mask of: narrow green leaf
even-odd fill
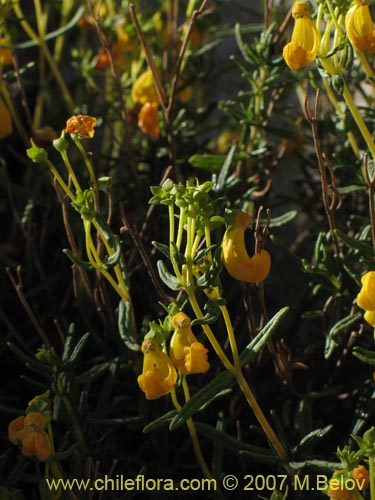
[[[232,145],[225,159],[225,161],[220,171],[217,181],[213,190],[219,193],[221,192],[225,184],[226,179],[228,176],[229,170],[232,164],[233,159],[236,148],[236,145]]]
[[[279,459],[271,450],[246,443],[235,438],[207,424],[196,422],[195,425],[198,433],[211,440],[215,443],[220,442],[226,449],[236,453],[243,453],[252,457],[258,461],[264,463],[276,463]]]
[[[79,267],[86,271],[90,271],[94,269],[91,263],[86,261],[84,261],[77,256],[69,249],[62,249],[63,253],[75,264]]]
[[[369,259],[373,259],[374,255],[374,252],[372,246],[368,244],[353,238],[349,236],[345,233],[339,229],[335,229],[335,234],[345,243],[351,248],[359,250],[361,254],[365,257]]]
[[[128,301],[120,300],[118,308],[118,327],[120,336],[124,343],[127,348],[132,351],[140,351],[140,347],[132,335],[132,304]]]
[[[168,245],[163,244],[156,241],[152,241],[152,245],[158,250],[166,257],[169,259],[170,259],[170,249]]]
[[[168,270],[165,263],[161,260],[160,259],[157,263],[158,272],[161,279],[164,283],[167,286],[171,289],[175,291],[180,289],[181,285],[179,281],[176,276],[172,275]]]
[[[366,363],[372,366],[375,366],[375,351],[371,351],[363,348],[359,346],[355,346],[353,349],[353,355],[365,363]]]
[[[143,433],[146,434],[152,431],[156,430],[169,424],[174,417],[175,417],[178,412],[177,410],[171,410],[148,424],[143,428]]]

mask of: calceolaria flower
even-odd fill
[[[375,271],[368,271],[361,279],[362,287],[357,297],[357,302],[358,306],[366,311],[364,317],[367,322],[375,328]]]
[[[320,37],[316,26],[313,20],[308,13],[308,4],[303,2],[295,2],[292,9],[292,14],[295,20],[291,41],[283,47],[283,56],[286,63],[290,68],[294,70],[311,65],[315,60],[320,43]]]
[[[261,282],[269,275],[271,264],[271,259],[269,253],[264,249],[250,257],[247,252],[244,238],[246,229],[251,226],[252,221],[249,215],[242,211],[237,214],[234,224],[227,229],[222,242],[223,258],[224,265],[229,274],[236,279],[244,282],[257,283]]]
[[[375,52],[375,32],[369,8],[368,1],[364,0],[355,0],[354,4],[348,11],[345,18],[345,26],[349,40],[355,48],[361,51]]]
[[[95,132],[94,128],[97,123],[97,118],[86,115],[74,115],[68,119],[66,125],[65,131],[70,134],[75,134],[82,138],[92,138]]]
[[[43,415],[39,413],[29,413],[25,416],[21,416],[11,421],[8,427],[8,436],[11,443],[16,445],[20,442],[22,449],[22,453],[26,456],[34,456],[41,461],[46,461],[50,456],[52,452],[51,442],[48,435],[45,430],[46,425],[46,421]]]
[[[169,393],[173,388],[177,380],[177,372],[168,355],[161,351],[158,344],[153,339],[145,339],[142,344],[142,352],[144,353],[143,370],[141,375],[139,375],[137,380],[140,388],[145,394],[148,400],[156,399]]]
[[[134,103],[139,102],[142,104],[144,104],[148,102],[153,103],[159,103],[158,97],[154,83],[152,72],[148,69],[138,77],[138,78],[134,83],[131,90],[131,97]]]
[[[150,136],[151,138],[156,139],[159,137],[160,133],[159,118],[158,107],[157,103],[146,102],[142,107],[139,112],[138,119],[138,126],[142,132]]]
[[[198,342],[191,328],[191,320],[185,313],[180,312],[172,317],[172,325],[175,329],[170,342],[170,356],[173,363],[180,372],[186,375],[206,372],[209,368],[209,364],[207,360],[207,353],[208,351],[202,343]]]

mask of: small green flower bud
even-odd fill
[[[67,150],[69,146],[69,144],[67,140],[65,138],[65,133],[66,132],[62,131],[61,136],[57,139],[54,140],[53,143],[54,148],[61,153]]]
[[[27,155],[32,161],[36,163],[47,164],[48,160],[48,155],[46,150],[35,145],[35,144],[31,139],[32,147],[26,150],[27,154]]]

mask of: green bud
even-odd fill
[[[26,150],[28,158],[29,158],[34,162],[36,163],[47,164],[48,160],[48,155],[45,149],[39,147],[35,145],[35,144],[31,139],[32,147]]]
[[[66,132],[62,131],[61,136],[57,139],[54,140],[53,143],[54,148],[61,153],[67,150],[69,146],[69,144],[67,140],[65,138],[65,133]]]

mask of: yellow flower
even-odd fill
[[[375,32],[368,4],[365,0],[356,0],[355,3],[348,11],[345,18],[345,25],[348,37],[353,46],[357,49],[361,51],[375,52]]]
[[[289,67],[294,70],[311,65],[315,60],[320,43],[320,39],[318,31],[314,22],[308,13],[308,5],[303,2],[295,2],[292,10],[292,14],[295,19],[295,23],[292,35],[291,41],[284,46],[283,53],[284,60]]]
[[[145,104],[146,102],[157,103],[159,102],[153,79],[152,73],[149,69],[141,74],[132,86],[131,95],[133,102],[139,102]]]
[[[142,352],[144,353],[143,372],[137,379],[139,386],[146,396],[148,400],[156,399],[169,393],[173,388],[177,380],[177,372],[170,359],[165,353],[161,351],[157,343],[150,339],[145,339],[142,344]]]
[[[92,138],[95,132],[94,127],[96,126],[97,122],[96,118],[86,115],[74,115],[68,119],[66,125],[65,131],[70,134],[75,134],[83,138]]]
[[[13,51],[9,48],[1,48],[0,46],[0,67],[4,66],[11,65],[13,61],[12,52]],[[10,45],[10,40],[6,38],[1,38],[0,36],[0,45]]]
[[[22,453],[26,456],[34,456],[41,461],[46,461],[50,456],[52,452],[51,443],[47,433],[45,431],[46,421],[43,415],[39,413],[30,413],[25,416],[20,416],[9,423],[8,430],[8,436],[11,443],[16,445],[20,442],[22,446]]]
[[[172,317],[172,324],[175,330],[170,343],[170,353],[171,359],[176,368],[182,373],[186,375],[188,374],[205,373],[209,368],[209,364],[207,360],[207,350],[202,343],[198,342],[191,329],[191,320],[185,313],[180,312]]]
[[[364,317],[367,322],[371,325],[375,327],[375,271],[369,271],[361,278],[362,286],[361,290],[357,297],[357,302],[358,306],[366,311]]]
[[[12,126],[12,122],[10,113],[8,109],[1,98],[0,99],[0,139],[12,133],[13,128]]]
[[[231,276],[238,280],[253,283],[258,283],[263,281],[268,275],[270,271],[271,261],[269,253],[264,249],[250,257],[247,252],[244,239],[246,229],[251,226],[251,218],[246,212],[239,212],[236,217],[235,222],[232,226],[229,226],[224,236],[222,244],[223,256],[223,262],[226,269]]]
[[[160,133],[158,107],[157,103],[146,102],[142,107],[139,112],[138,119],[138,126],[142,131],[144,133],[151,136],[153,139],[157,139],[159,137]]]

